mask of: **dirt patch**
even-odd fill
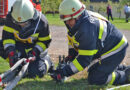
[[[49,53],[53,61],[56,62],[58,60],[58,56],[61,55],[67,55],[68,51],[67,47],[68,49],[66,34],[67,30],[66,27],[56,26],[50,26],[50,28],[52,39],[52,43],[50,45],[49,49]],[[128,47],[125,59],[124,60],[125,63],[130,65],[130,47]],[[130,43],[130,31],[128,30],[121,30],[121,31],[126,37],[129,43]],[[0,36],[1,38],[2,31],[2,27],[0,27]]]

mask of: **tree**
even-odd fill
[[[123,5],[127,3],[129,6],[130,4],[130,0],[120,0],[121,4]]]

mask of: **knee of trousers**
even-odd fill
[[[41,58],[45,63],[47,67],[47,71],[52,67],[54,67],[54,65],[49,55],[47,53],[47,55]]]
[[[30,63],[28,70],[27,75],[29,78],[34,78],[38,76],[40,78],[42,78],[47,72],[47,68],[46,64],[42,61],[40,60],[39,62],[38,60],[35,62]]]
[[[104,77],[96,74],[89,74],[88,79],[89,84],[94,85],[101,85],[106,84],[107,78],[108,77]]]

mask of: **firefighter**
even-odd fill
[[[6,59],[6,58],[10,60],[9,61],[10,67],[11,67],[17,62],[19,58],[24,58],[35,57],[35,60],[30,63],[29,66],[27,74],[28,77],[33,78],[37,76],[41,77],[48,72],[53,68],[53,65],[49,55],[48,54],[48,50],[47,50],[51,41],[51,36],[50,34],[48,22],[44,15],[40,12],[35,9],[32,4],[29,0],[17,0],[13,5],[12,9],[7,16],[5,25],[3,28],[2,39],[0,44],[1,46],[0,51],[1,49],[0,54],[1,56]]]
[[[53,79],[59,81],[63,79],[64,77],[68,77],[78,72],[84,70],[87,66],[88,68],[88,82],[91,84],[101,85],[106,84],[111,84],[115,85],[128,83],[128,77],[130,74],[130,70],[129,66],[123,65],[121,63],[123,60],[125,56],[128,45],[127,41],[124,35],[113,25],[105,18],[99,14],[95,12],[93,12],[86,10],[85,5],[83,4],[78,0],[63,0],[59,7],[60,18],[63,20],[68,30],[68,44],[69,49],[68,56],[64,59],[67,63],[67,65],[62,65],[61,69],[57,68],[51,75]]]

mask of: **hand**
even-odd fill
[[[28,54],[28,58],[32,58],[31,61],[35,61],[36,59],[36,55],[35,51],[29,51]]]
[[[17,62],[18,58],[18,53],[17,55],[16,51],[10,51],[8,55],[10,67],[11,67]]]
[[[52,71],[54,72],[50,74],[52,75],[50,75],[57,83],[62,82],[64,81],[65,77],[62,73],[61,70],[54,70],[56,71]]]
[[[63,62],[67,63],[72,61],[73,60],[73,56],[70,56],[70,55],[66,57],[65,58],[64,62],[62,59],[61,63],[65,63]]]

